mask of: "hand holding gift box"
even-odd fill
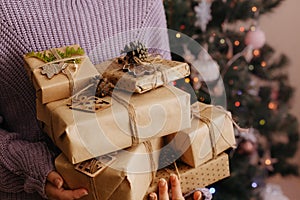
[[[216,106],[204,104],[199,102],[195,102],[191,107],[193,117],[191,125],[191,128],[186,129],[178,132],[174,134],[166,136],[166,141],[171,142],[170,145],[181,155],[181,160],[192,167],[196,167],[213,158],[227,149],[235,146],[236,143],[234,134],[233,125],[233,121],[230,113],[222,108]]]
[[[67,185],[70,189],[85,188],[89,191],[89,195],[83,198],[83,200],[119,200],[120,198],[128,200],[139,200],[143,198],[154,176],[158,166],[159,155],[159,151],[162,146],[162,138],[158,138],[127,149],[119,151],[110,155],[105,155],[102,159],[102,163],[96,158],[73,165],[69,162],[67,158],[62,154],[56,158],[55,163],[57,169],[64,179]]]
[[[144,197],[145,200],[148,199],[148,194],[152,192],[157,192],[158,183],[161,178],[168,180],[170,174],[177,174],[181,185],[182,193],[186,194],[193,190],[197,188],[202,188],[216,182],[229,176],[230,175],[228,154],[223,153],[211,160],[201,165],[196,168],[191,167],[181,162],[176,162],[167,167],[158,170],[155,178]]]
[[[89,59],[85,54],[83,49],[78,45],[69,46],[47,50],[42,52],[31,52],[24,55],[25,67],[29,76],[32,81],[35,88],[37,97],[42,103],[46,103],[66,98],[72,96],[72,94],[81,89],[88,83],[89,83],[90,79],[99,74],[99,73]]]

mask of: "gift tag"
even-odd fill
[[[113,161],[117,158],[113,156],[109,154],[110,155],[105,155],[86,161],[79,163],[75,165],[75,169],[91,177],[95,177],[96,176],[103,170],[113,162]]]
[[[50,80],[54,75],[58,74],[67,67],[68,64],[64,63],[61,63],[57,64],[51,64],[43,66],[42,69],[41,74],[46,75]]]
[[[81,97],[74,98],[72,99],[70,104],[66,104],[68,105],[70,109],[78,110],[86,112],[90,112],[94,113],[94,112],[102,110],[107,108],[111,106],[111,103],[101,98],[94,96],[86,97],[88,96],[79,96]]]

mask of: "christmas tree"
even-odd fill
[[[283,70],[288,64],[288,58],[284,55],[275,55],[275,50],[269,45],[265,43],[265,36],[259,25],[259,19],[261,15],[272,11],[281,4],[283,0],[165,0],[164,2],[169,29],[176,30],[170,32],[170,42],[173,59],[188,62],[191,66],[191,74],[189,78],[174,83],[179,87],[195,94],[194,99],[202,102],[216,105],[224,103],[224,98],[226,108],[232,113],[233,119],[241,126],[249,130],[236,129],[237,148],[229,152],[230,158],[231,176],[211,186],[215,190],[214,199],[231,200],[261,199],[261,192],[265,185],[266,178],[275,174],[287,175],[291,174],[298,175],[298,167],[288,161],[293,157],[297,149],[297,143],[299,138],[297,118],[289,113],[293,89],[289,84],[288,76]],[[203,48],[195,48],[194,42],[200,44]],[[214,73],[216,68],[219,73]]]

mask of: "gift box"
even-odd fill
[[[145,63],[149,69],[143,67],[144,72],[138,72],[144,74],[139,76],[135,76],[134,73],[129,73],[123,70],[124,64],[118,62],[118,58],[109,60],[99,64],[95,65],[95,66],[100,73],[118,88],[131,92],[139,93],[143,93],[150,90],[187,76],[190,74],[190,69],[188,64],[186,63],[176,61],[166,60],[159,58],[150,63]],[[152,71],[150,74],[147,73],[149,70]]]
[[[44,129],[56,144],[64,153],[73,164],[95,157],[126,148],[138,143],[169,134],[188,128],[191,124],[190,115],[190,95],[187,93],[173,86],[161,87],[141,95],[139,94],[132,94],[124,91],[114,90],[112,96],[107,96],[103,98],[103,102],[111,103],[110,106],[105,109],[94,112],[84,112],[80,110],[70,109],[65,100],[53,102],[44,105],[37,100],[37,118],[45,124]]]
[[[63,154],[59,155],[55,161],[56,170],[61,174],[67,185],[66,187],[71,189],[82,188],[87,188],[89,195],[81,199],[86,200],[118,200],[121,198],[125,200],[138,200],[142,199],[155,175],[157,169],[159,156],[159,150],[162,144],[162,138],[157,138],[130,148],[113,154],[107,155],[101,158],[89,160],[79,164],[73,165],[68,160]],[[91,169],[96,165],[96,169]]]
[[[25,55],[24,54],[25,65],[28,75],[31,80],[36,91],[36,96],[43,104],[46,103],[66,98],[72,96],[72,94],[80,90],[89,83],[92,78],[99,74],[90,60],[79,45],[72,45],[59,48],[52,49],[41,52],[31,52]]]
[[[236,143],[233,127],[233,122],[231,117],[231,113],[218,106],[209,105],[199,102],[195,102],[191,107],[193,117],[190,128],[180,131],[171,135],[166,136],[166,140],[178,155],[181,155],[180,159],[187,164],[193,167],[196,167],[211,159],[215,157],[226,150],[230,148],[235,147]]]
[[[223,153],[211,160],[195,168],[189,166],[181,162],[176,162],[176,165],[171,165],[167,167],[161,169],[157,171],[156,176],[154,180],[148,189],[148,191],[144,197],[145,200],[148,199],[148,195],[152,192],[157,192],[158,184],[160,178],[164,178],[168,181],[171,173],[176,174],[179,178],[181,185],[182,193],[185,194],[197,188],[202,188],[214,183],[225,178],[230,176],[229,161],[227,153]]]

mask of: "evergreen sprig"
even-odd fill
[[[47,53],[46,51],[42,52],[33,52],[33,51],[26,54],[27,57],[34,57],[41,60],[46,63],[51,62],[57,60],[53,53],[49,52]],[[85,53],[83,49],[80,47],[77,49],[76,49],[73,47],[66,47],[66,48],[65,52],[64,52],[57,50],[56,50],[59,55],[62,59],[67,58],[69,58],[76,55],[82,55]],[[66,62],[71,62],[80,63],[81,60],[79,59],[73,59],[69,61]]]

